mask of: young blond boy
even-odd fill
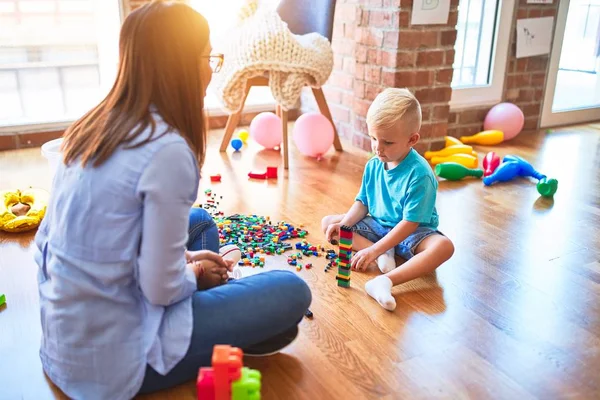
[[[435,205],[436,199],[437,181],[428,163],[412,148],[420,140],[421,110],[418,100],[406,89],[388,88],[378,95],[370,106],[367,116],[367,124],[373,152],[377,155],[367,162],[359,192],[354,203],[346,214],[325,216],[322,221],[322,228],[329,242],[339,238],[339,230],[342,225],[353,226],[355,231],[352,249],[357,252],[352,258],[351,265],[354,270],[364,270],[375,262],[383,274],[367,282],[365,286],[366,292],[388,310],[395,310],[396,302],[391,293],[392,287],[406,282],[433,271],[452,256],[454,249],[452,242],[437,230],[438,216]],[[396,268],[395,254],[407,260],[401,267]]]

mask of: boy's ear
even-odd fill
[[[409,139],[409,146],[413,146],[416,145],[420,138],[420,134],[417,132],[411,135]]]

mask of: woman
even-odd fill
[[[209,28],[202,16],[184,4],[156,1],[128,15],[121,29],[119,67],[116,82],[106,98],[67,130],[64,139],[64,162],[57,170],[48,211],[36,237],[42,329],[41,358],[46,375],[72,399],[129,399],[138,393],[158,390],[193,379],[202,365],[209,365],[214,344],[224,343],[240,347],[250,354],[273,353],[291,342],[297,333],[297,325],[312,299],[307,285],[293,273],[280,271],[261,274],[222,285],[231,266],[218,255],[218,235],[213,221],[202,208],[189,212],[198,192],[199,168],[203,165],[206,143],[203,115],[203,99],[212,74],[211,62],[218,68],[222,59],[210,55]]]

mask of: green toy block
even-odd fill
[[[349,270],[344,269],[340,268],[339,270],[338,268],[338,274],[342,276],[351,276],[351,271]]]
[[[6,296],[3,294],[1,294],[0,297],[0,306],[4,305],[6,302]]]
[[[257,370],[251,369],[243,366],[241,373],[241,378],[231,384],[231,400],[260,400],[261,396],[260,392],[261,390],[261,373]]]
[[[351,246],[353,241],[351,239],[341,238],[339,240],[339,244],[351,245],[349,246]]]
[[[348,281],[338,280],[337,283],[338,281],[338,286],[348,288],[350,287],[350,281]]]

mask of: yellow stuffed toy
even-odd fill
[[[45,215],[49,196],[49,193],[42,189],[30,188],[24,191],[17,190],[15,191],[0,191],[0,230],[8,232],[23,232],[34,229],[38,227]]]

